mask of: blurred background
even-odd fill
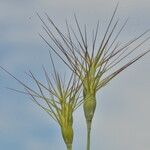
[[[110,0],[60,0],[0,0],[0,64],[19,79],[32,86],[32,84],[24,73],[32,69],[39,80],[45,81],[43,72],[42,71],[42,65],[45,65],[48,71],[51,71],[51,67],[48,52],[49,49],[42,39],[38,36],[38,32],[44,34],[41,25],[42,24],[36,14],[37,12],[44,18],[46,18],[44,14],[46,12],[65,33],[65,24],[66,18],[70,24],[74,24],[73,14],[76,13],[78,19],[81,24],[87,23],[89,28],[95,26],[98,20],[100,20],[100,30],[103,34],[104,30],[118,1]],[[98,104],[93,124],[91,150],[150,150],[150,129],[149,131],[150,124],[150,92],[150,53],[135,64],[131,66],[114,79],[111,83],[100,91],[99,91],[97,96]],[[58,125],[43,111],[31,101],[29,97],[9,90],[6,87],[23,90],[22,86],[0,69],[0,150],[64,150],[66,149],[62,139]],[[150,27],[150,2],[147,0],[120,0],[116,18],[120,18],[121,22],[129,17],[129,20],[124,32],[121,34],[120,39],[130,39],[140,34]],[[75,120],[74,124],[75,132],[74,142],[73,146],[75,150],[81,150],[85,149],[86,126],[82,110],[82,108],[76,111],[74,116]],[[66,66],[54,55],[55,62],[58,70],[63,73],[67,71]],[[140,51],[150,48],[150,44],[148,42]]]

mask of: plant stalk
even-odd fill
[[[87,122],[87,150],[90,150],[90,143],[91,131],[91,122]]]

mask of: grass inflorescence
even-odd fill
[[[74,134],[73,127],[73,114],[76,109],[82,104],[82,100],[80,96],[80,93],[81,85],[80,81],[74,73],[71,74],[70,78],[68,78],[68,82],[62,80],[62,79],[59,74],[56,70],[51,54],[50,55],[50,56],[53,68],[53,74],[50,75],[52,76],[49,76],[44,66],[43,65],[43,69],[47,83],[47,85],[44,84],[36,78],[34,74],[30,71],[27,74],[30,79],[35,83],[38,89],[38,91],[36,91],[18,79],[1,66],[1,70],[2,69],[10,75],[16,80],[23,86],[25,90],[23,91],[18,90],[14,89],[10,89],[21,93],[29,95],[35,103],[47,113],[52,118],[59,124],[61,130],[62,136],[67,148],[67,150],[72,150],[72,146]]]
[[[127,23],[128,19],[121,25],[123,26],[118,27],[119,19],[115,21],[114,20],[118,6],[117,5],[109,21],[102,39],[101,41],[98,40],[99,30],[99,20],[95,29],[93,29],[91,42],[92,44],[91,48],[89,38],[87,32],[87,28],[85,24],[83,30],[75,14],[74,16],[75,22],[77,28],[77,32],[69,25],[66,20],[66,25],[67,33],[64,34],[57,26],[51,18],[45,13],[47,19],[49,23],[47,24],[42,17],[38,13],[38,16],[42,22],[42,26],[45,32],[49,38],[46,38],[40,34],[41,37],[55,54],[68,66],[68,68],[78,76],[82,83],[84,103],[83,104],[84,112],[87,125],[87,150],[90,150],[90,134],[92,122],[94,115],[96,107],[96,97],[97,91],[106,85],[115,77],[121,72],[137,61],[145,55],[150,51],[149,49],[143,52],[136,56],[132,54],[148,41],[150,38],[150,36],[144,37],[150,30],[147,30],[138,36],[132,39],[127,42],[121,42],[118,40],[120,35]],[[49,41],[50,38],[54,45],[54,47]],[[51,29],[54,28],[57,34],[57,36],[53,30]],[[100,45],[96,48],[96,44]]]
[[[66,21],[66,34],[63,33],[49,16],[49,15],[45,13],[46,18],[48,23],[38,14],[37,14],[42,23],[42,27],[49,39],[39,33],[40,36],[46,43],[50,48],[50,57],[53,70],[53,74],[49,76],[45,68],[43,67],[44,74],[47,82],[47,85],[44,84],[36,78],[34,74],[29,70],[28,77],[37,85],[38,91],[34,90],[18,79],[1,66],[0,67],[6,72],[10,75],[22,85],[25,89],[25,91],[14,90],[31,96],[32,100],[40,107],[50,115],[59,125],[61,130],[62,136],[68,150],[72,150],[73,136],[74,136],[73,127],[73,112],[83,103],[84,114],[87,126],[87,145],[86,149],[90,150],[90,141],[91,134],[92,122],[95,112],[96,107],[97,99],[96,95],[99,90],[104,87],[113,79],[124,70],[150,52],[150,49],[146,49],[145,51],[141,51],[139,55],[136,55],[135,52],[145,44],[150,38],[147,34],[150,30],[149,29],[144,32],[138,36],[126,42],[118,40],[120,35],[124,29],[128,21],[128,19],[119,27],[119,19],[115,19],[118,6],[117,5],[110,18],[107,26],[101,40],[98,38],[100,33],[99,28],[99,20],[95,27],[92,31],[92,35],[88,36],[87,24],[82,28],[75,14],[74,16],[75,24],[77,28],[77,32]],[[51,55],[52,50],[66,65],[72,72],[72,73],[67,83],[63,81],[60,75],[55,67],[54,62]]]

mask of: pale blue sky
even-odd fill
[[[41,67],[43,63],[49,70],[49,65],[48,48],[45,43],[41,40],[37,33],[42,33],[41,23],[35,14],[37,12],[44,16],[44,12],[47,12],[64,31],[65,20],[66,18],[72,23],[73,13],[76,12],[80,22],[94,25],[99,18],[103,30],[117,2],[112,0],[75,0],[77,1],[68,0],[0,0],[0,64],[7,69],[18,78],[26,82],[27,77],[25,76],[24,72],[30,69],[42,80],[43,76]],[[150,99],[150,92],[149,94],[150,84],[149,78],[150,76],[150,53],[148,55],[122,73],[97,95],[98,104],[93,124],[92,141],[91,150],[150,150],[150,132],[149,128],[150,124]],[[0,150],[66,150],[62,140],[59,129],[55,122],[44,112],[31,102],[29,98],[20,94],[9,91],[4,87],[14,87],[12,88],[22,89],[22,87],[13,79],[2,71],[0,71]],[[124,33],[123,31],[121,38],[129,39],[141,33],[150,27],[150,2],[147,0],[120,0],[117,16],[124,19],[130,17]],[[85,131],[86,127],[81,109],[75,113],[75,132],[74,150],[81,150],[85,149]],[[56,58],[57,64],[59,70],[64,70],[65,66]],[[150,44],[148,42],[146,46],[150,48]]]

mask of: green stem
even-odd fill
[[[72,150],[72,144],[66,144],[67,148],[67,150]]]
[[[87,150],[90,150],[90,143],[91,131],[91,122],[87,122]]]

